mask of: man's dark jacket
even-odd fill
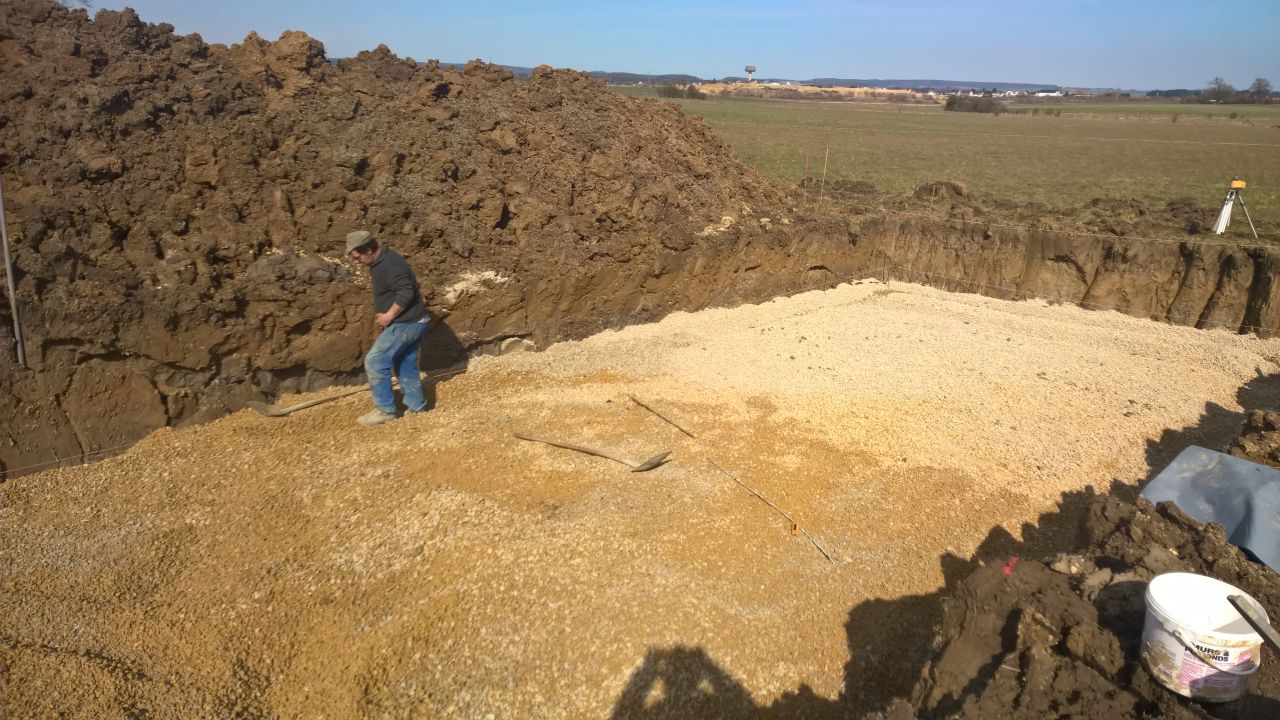
[[[394,304],[400,305],[402,310],[392,321],[396,323],[406,323],[417,322],[427,317],[426,309],[420,293],[418,284],[412,270],[404,258],[394,250],[384,247],[379,257],[369,267],[372,283],[374,311],[379,314],[385,312]]]

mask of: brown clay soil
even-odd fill
[[[738,302],[740,284],[724,278],[738,270],[719,260],[758,245],[779,288],[794,287],[809,265],[784,250],[829,229],[836,245],[849,245],[843,221],[816,221],[797,231],[787,190],[742,163],[703,121],[685,117],[671,104],[620,97],[583,73],[540,67],[526,81],[478,60],[458,69],[396,57],[383,47],[332,63],[317,40],[289,31],[272,43],[253,34],[230,48],[141,21],[133,11],[69,11],[51,0],[0,0],[0,157],[29,369],[17,367],[8,301],[0,311],[0,474],[86,453],[110,452],[160,426],[205,422],[256,401],[354,379],[373,334],[364,272],[340,261],[343,235],[363,227],[398,250],[416,269],[435,322],[430,363],[438,367],[513,340],[540,345],[663,316],[667,311]],[[705,282],[686,281],[695,267]]]
[[[804,208],[805,189],[776,183],[746,165],[700,119],[684,117],[673,104],[622,97],[584,74],[540,66],[525,80],[476,60],[460,68],[396,57],[383,46],[333,63],[320,43],[298,31],[224,47],[142,21],[131,11],[69,11],[52,0],[0,0],[0,160],[28,367],[17,366],[9,303],[0,303],[0,477],[116,452],[155,428],[205,422],[277,395],[357,380],[372,333],[363,271],[337,259],[344,233],[366,227],[403,254],[415,268],[434,318],[427,369],[513,345],[537,347],[667,315],[821,287],[868,275],[946,284],[1008,297],[1054,297],[1180,324],[1280,333],[1280,260],[1264,248],[1203,241],[1215,208],[1182,199],[1157,208],[1129,198],[1103,198],[1076,209],[1011,203],[940,178],[907,197],[890,197],[863,183],[829,183],[824,189],[839,211]]]
[[[1178,519],[1143,538],[1154,511],[1090,504],[1096,487],[1127,495],[1189,442],[1219,448],[1240,434],[1244,412],[1280,403],[1280,341],[1184,328],[1071,307],[951,294],[921,286],[869,281],[733,309],[683,314],[531,353],[474,359],[467,371],[435,384],[433,411],[369,430],[353,425],[368,399],[357,395],[277,419],[244,410],[203,426],[155,431],[119,458],[12,479],[0,486],[0,602],[5,710],[14,716],[71,717],[846,717],[884,710],[892,714],[1043,717],[1070,710],[1080,717],[1204,716],[1200,709],[1152,686],[1136,663],[1133,597],[1107,588],[1176,567],[1220,573],[1277,608],[1277,575],[1246,563],[1217,536]],[[513,430],[614,450],[637,460],[667,449],[673,460],[648,473],[631,473],[616,462],[512,438]],[[1268,653],[1248,701],[1230,706],[1231,717],[1269,717],[1279,701],[1280,660]],[[1028,685],[1030,657],[1048,652],[1056,685]],[[802,533],[737,482],[748,485],[798,520]],[[1078,528],[1089,517],[1093,547],[1081,549]],[[1008,577],[998,570],[1013,554],[1027,559]],[[632,401],[632,395],[692,434],[692,438]],[[1081,559],[1045,569],[1059,551]]]
[[[1274,609],[1280,601],[1280,581],[1274,571],[1247,559],[1225,539],[1220,525],[1201,526],[1171,504],[1132,503],[1122,498],[1131,493],[1122,489],[1112,495],[1084,498],[1085,518],[1072,524],[1082,530],[1084,548],[1040,563],[1007,553],[1004,560],[981,567],[944,595],[944,622],[938,637],[941,647],[914,689],[911,701],[897,700],[888,713],[889,717],[1030,718],[1057,717],[1117,718],[1273,718],[1280,712],[1280,656],[1264,648],[1260,669],[1252,674],[1250,691],[1241,700],[1220,704],[1192,704],[1166,690],[1139,664],[1147,583],[1161,572],[1193,572],[1220,578]],[[1063,522],[1066,512],[1042,518],[1041,527]]]

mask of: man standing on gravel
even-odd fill
[[[392,249],[381,246],[368,231],[360,230],[346,235],[346,252],[349,257],[368,267],[372,281],[374,321],[382,330],[365,357],[365,367],[370,385],[374,410],[358,418],[357,423],[369,427],[396,419],[396,403],[391,384],[392,372],[398,378],[408,412],[426,411],[426,400],[418,366],[419,347],[428,327],[428,315],[413,271],[403,257]]]

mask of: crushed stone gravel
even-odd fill
[[[182,717],[256,713],[275,716],[599,717],[610,714],[656,650],[696,651],[763,704],[801,690],[859,707],[859,695],[914,682],[894,648],[865,646],[859,606],[936,591],[943,584],[942,557],[968,558],[994,528],[1016,537],[1067,492],[1141,482],[1187,443],[1212,444],[1239,432],[1242,406],[1278,399],[1263,377],[1276,372],[1280,341],[1186,328],[1044,302],[1010,302],[893,282],[864,281],[754,305],[684,314],[528,353],[474,359],[467,370],[434,386],[434,410],[368,430],[354,425],[369,401],[358,394],[278,419],[245,410],[203,426],[157,431],[122,455],[93,465],[53,470],[0,484],[0,650],[9,675],[0,703],[13,716]],[[670,449],[673,461],[647,473],[632,473],[610,460],[512,438],[520,431],[642,458]],[[787,511],[834,556],[831,563],[777,513],[722,474],[716,463]],[[933,631],[902,615],[879,619],[903,638]],[[689,438],[628,398],[632,394],[696,436]],[[859,687],[848,687],[846,667],[857,663]]]

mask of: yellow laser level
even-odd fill
[[[1237,176],[1231,180],[1222,206],[1214,226],[1214,233],[1221,235],[1226,231],[1230,221],[1234,203],[1238,200],[1246,216],[1255,239],[1259,238],[1250,214],[1244,200],[1242,192],[1246,185],[1245,181]]]

